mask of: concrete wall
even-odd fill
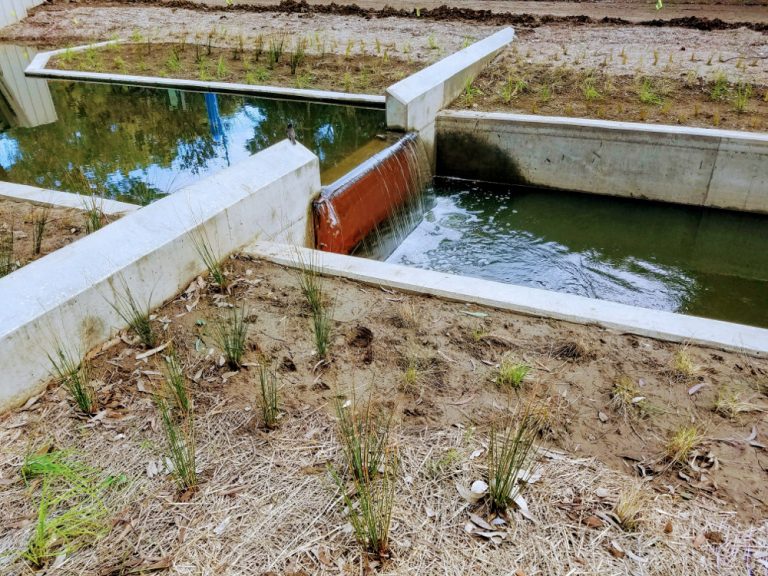
[[[389,87],[386,92],[387,127],[391,129],[407,131],[419,131],[431,158],[434,144],[434,124],[437,113],[460,95],[468,82],[472,81],[487,64],[514,39],[514,31],[510,28],[506,28],[461,50]]]
[[[155,202],[84,238],[22,268],[0,280],[0,364],[2,371],[0,382],[0,411],[16,406],[41,389],[50,374],[47,354],[54,353],[60,341],[74,354],[82,354],[105,340],[125,325],[108,302],[115,302],[115,294],[127,285],[137,302],[157,306],[178,293],[204,269],[193,239],[204,233],[214,251],[223,256],[259,238],[271,239],[288,244],[305,245],[307,237],[310,199],[320,191],[319,160],[306,148],[283,141],[222,172]]]
[[[539,116],[461,111],[442,111],[437,118],[436,170],[439,175],[506,183],[520,183],[560,189],[764,213],[768,213],[768,135],[755,133]]]
[[[287,266],[296,266],[296,261],[311,261],[325,274],[349,278],[377,286],[382,286],[413,293],[428,294],[454,301],[473,303],[530,315],[556,319],[581,324],[596,325],[622,332],[670,341],[690,343],[759,356],[768,356],[768,330],[749,326],[626,305],[579,296],[420,269],[338,254],[297,249],[269,242],[259,241],[244,249],[246,253]]]
[[[34,127],[54,122],[58,119],[49,88],[46,81],[26,77],[24,73],[25,69],[37,52],[35,48],[10,45],[0,45],[0,90],[10,110],[3,111],[4,120],[11,126]]]
[[[91,206],[90,202],[95,200],[91,197],[73,193],[46,189],[25,185],[6,182],[0,182],[0,199],[4,199],[29,203],[37,205],[88,210]],[[138,210],[141,206],[108,199],[95,199],[96,205],[105,215],[120,215]]]
[[[48,61],[53,57],[64,52],[66,48],[37,54],[25,71],[26,75],[31,77],[121,84],[208,92],[242,94],[291,100],[296,100],[377,108],[384,108],[385,98],[379,95],[360,94],[318,90],[209,81],[204,81],[148,76],[140,76],[111,73],[102,73],[52,69],[47,68]],[[110,41],[88,45],[84,45],[71,48],[70,51],[83,51],[91,46],[100,47],[116,42]]]
[[[43,4],[46,0],[2,0],[0,3],[0,27],[4,27],[19,21],[27,17],[27,10]]]

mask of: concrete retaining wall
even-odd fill
[[[134,85],[158,88],[173,88],[182,90],[251,95],[258,97],[265,97],[316,102],[377,108],[384,108],[385,98],[379,95],[359,94],[329,91],[221,82],[189,80],[149,76],[140,76],[110,73],[101,73],[52,69],[47,68],[48,61],[54,56],[64,52],[68,49],[61,49],[37,54],[24,73],[31,77]],[[115,43],[111,41],[71,48],[70,51],[83,51],[91,46],[100,47]]]
[[[2,0],[0,3],[0,27],[4,27],[19,21],[27,17],[27,10],[42,4],[47,0]]]
[[[436,170],[439,175],[506,183],[519,183],[567,190],[755,212],[768,213],[768,134],[567,118],[461,111],[443,111],[437,117]]]
[[[60,342],[74,354],[82,354],[105,340],[125,324],[109,303],[127,286],[138,303],[155,307],[177,294],[197,275],[204,271],[204,266],[195,248],[194,238],[204,234],[213,250],[223,256],[259,238],[299,245],[306,244],[310,199],[320,191],[319,159],[306,148],[283,141],[226,170],[155,202],[84,238],[22,268],[0,280],[0,365],[3,371],[0,381],[0,411],[19,405],[40,389],[48,378],[50,367],[47,358]]]
[[[434,139],[434,124],[437,113],[456,99],[464,89],[490,61],[514,39],[514,31],[510,28],[506,28],[461,50],[389,87],[386,92],[387,127],[391,129],[407,131],[419,131],[431,158]]]
[[[759,356],[768,355],[768,330],[744,325],[631,306],[573,295],[426,270],[337,254],[297,249],[264,241],[258,241],[245,249],[246,253],[288,266],[296,266],[297,261],[312,262],[325,274],[349,278],[374,285],[420,294],[429,294],[450,300],[473,303],[512,311],[528,315],[546,317],[581,324],[592,324],[619,331],[669,341],[690,343]]]
[[[19,201],[37,205],[88,210],[91,206],[92,197],[65,192],[6,182],[0,182],[0,199]],[[120,215],[138,210],[141,206],[108,199],[96,199],[96,205],[105,215]]]

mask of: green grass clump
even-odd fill
[[[192,403],[188,393],[186,379],[182,366],[175,352],[171,351],[165,358],[165,366],[164,371],[165,383],[168,394],[173,398],[180,411],[187,414],[192,408]]]
[[[41,207],[41,208],[34,210],[32,214],[32,222],[33,228],[32,233],[33,253],[35,256],[40,255],[45,231],[50,215],[50,208],[46,207]]]
[[[90,234],[102,228],[107,222],[106,216],[103,211],[103,203],[100,197],[94,196],[90,196],[85,201],[85,210],[83,214],[86,233]]]
[[[659,93],[656,90],[651,80],[647,78],[644,78],[641,83],[638,90],[638,96],[642,104],[659,105],[664,101]]]
[[[730,93],[730,87],[726,76],[722,73],[718,73],[714,81],[710,90],[710,99],[714,101],[726,101]]]
[[[54,354],[48,354],[48,358],[52,366],[54,378],[66,388],[80,412],[86,415],[94,414],[98,410],[97,398],[90,381],[89,365],[86,359],[80,360],[62,347],[58,346]]]
[[[205,231],[202,229],[196,233],[191,233],[191,239],[196,250],[207,270],[210,278],[213,283],[220,291],[224,291],[228,285],[228,279],[221,264],[222,259],[214,250]]]
[[[743,82],[739,82],[735,88],[734,100],[733,101],[735,110],[739,113],[743,113],[746,111],[749,101],[752,96],[752,87],[750,84]]]
[[[143,346],[147,348],[153,348],[157,343],[157,337],[152,326],[150,318],[150,303],[151,295],[147,300],[146,304],[142,306],[137,302],[132,292],[124,280],[121,289],[114,292],[115,299],[109,304],[137,337]]]
[[[16,267],[16,261],[14,251],[14,231],[12,226],[8,229],[0,228],[0,279],[14,271]]]
[[[514,389],[519,389],[530,371],[530,367],[523,363],[515,362],[508,358],[503,358],[496,372],[495,379],[496,384],[501,387],[510,387]]]
[[[533,472],[537,450],[535,442],[541,428],[537,412],[528,405],[499,425],[493,424],[490,432],[487,461],[487,477],[489,505],[492,511],[503,515],[513,503],[521,490],[520,477],[523,471]]]
[[[221,351],[229,367],[233,369],[238,369],[242,366],[242,362],[246,348],[248,327],[245,320],[248,314],[245,306],[230,308],[229,313],[223,318],[213,324],[213,331],[212,336],[214,341]]]
[[[163,430],[166,438],[167,450],[167,455],[173,466],[172,472],[179,488],[182,492],[194,489],[198,486],[198,480],[196,468],[196,443],[194,423],[194,412],[191,410],[184,414],[177,420],[169,403],[163,396],[155,395],[155,403],[160,415]]]
[[[259,385],[261,410],[265,428],[272,430],[278,427],[280,415],[280,408],[279,391],[277,374],[268,367],[262,364],[259,368]]]
[[[370,397],[361,406],[354,398],[346,403],[337,397],[335,401],[335,410],[337,418],[337,432],[348,467],[350,475],[356,479],[363,479],[375,476],[383,464],[389,440],[392,422],[392,414],[376,407]]]

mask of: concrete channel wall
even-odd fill
[[[130,214],[102,229],[0,279],[0,325],[0,411],[19,405],[38,392],[49,378],[50,364],[47,356],[63,346],[69,354],[81,355],[106,340],[125,324],[110,303],[128,289],[138,304],[156,307],[177,294],[205,269],[195,244],[204,240],[217,255],[223,256],[259,238],[300,246],[307,243],[310,199],[320,192],[319,162],[316,156],[302,146],[283,141],[226,170],[179,191]]]
[[[106,215],[121,215],[138,210],[141,206],[118,201],[91,197],[73,193],[47,189],[7,182],[0,182],[0,199],[23,202],[36,205],[63,208],[71,208],[81,210],[89,210],[93,205]]]
[[[434,141],[434,125],[436,116],[441,109],[449,105],[461,94],[468,82],[472,81],[492,59],[496,57],[514,38],[514,29],[506,28],[461,50],[389,87],[386,92],[387,128],[404,131],[418,131],[427,149],[429,156],[433,159]]]
[[[0,0],[0,28],[17,22],[27,17],[27,10],[42,4],[47,0]]]
[[[580,119],[466,111],[443,111],[437,117],[436,170],[439,175],[502,183],[521,184],[584,192],[754,212],[768,213],[768,134]]]

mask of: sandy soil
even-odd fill
[[[121,566],[160,562],[173,573],[366,573],[345,523],[339,496],[326,467],[339,465],[340,455],[334,436],[333,400],[338,395],[364,397],[368,392],[396,414],[395,437],[401,453],[401,470],[393,529],[394,560],[379,571],[386,574],[505,573],[517,568],[524,574],[742,574],[745,569],[761,570],[759,561],[768,552],[765,432],[768,361],[696,347],[684,349],[694,368],[685,375],[674,366],[681,347],[603,330],[393,292],[338,279],[325,279],[324,291],[333,295],[333,333],[328,365],[319,364],[296,272],[260,261],[229,259],[224,263],[231,282],[230,292],[221,295],[198,279],[179,298],[155,312],[152,325],[181,357],[195,403],[199,466],[203,483],[198,493],[180,499],[169,476],[152,472],[165,446],[150,395],[162,380],[162,353],[145,355],[126,333],[89,354],[101,410],[92,418],[77,417],[63,389],[54,386],[23,409],[0,417],[0,506],[6,512],[0,524],[0,548],[23,549],[34,522],[36,492],[17,480],[24,455],[46,444],[75,451],[79,457],[113,475],[126,474],[127,484],[111,499],[111,532],[97,546],[86,548],[66,561],[63,573],[118,574]],[[500,546],[464,532],[469,510],[455,489],[482,477],[489,424],[513,405],[536,396],[543,403],[547,426],[541,441],[551,451],[542,456],[542,479],[525,492],[534,522],[514,514]],[[246,305],[249,334],[244,369],[227,369],[209,335],[229,305]],[[257,364],[263,358],[277,368],[285,411],[278,431],[263,432],[257,412]],[[644,496],[641,530],[628,534],[613,524],[608,514],[623,491],[636,485]],[[670,465],[662,455],[669,432],[693,423],[703,435],[688,464]],[[504,357],[527,363],[532,369],[518,396],[494,383],[497,365]],[[624,414],[612,399],[612,389],[623,376],[636,386],[646,415],[632,407]],[[739,390],[751,409],[727,418],[712,410],[717,395],[724,390]],[[28,573],[20,561],[3,573]],[[408,366],[414,367],[418,378],[406,380]]]
[[[259,40],[259,51],[253,50],[254,42],[243,41],[244,50],[240,47],[238,39],[229,39],[231,46],[223,49],[213,45],[209,51],[206,38],[198,38],[197,45],[160,43],[151,45],[151,49],[145,44],[114,45],[99,50],[67,53],[50,61],[48,66],[53,68],[152,76],[168,76],[204,81],[208,80],[361,93],[383,94],[386,88],[423,67],[423,63],[391,58],[388,53],[395,48],[393,44],[350,44],[342,48],[319,35],[300,39],[305,53],[293,72],[292,63],[297,45],[291,38],[270,37]],[[271,43],[283,41],[286,52],[275,65],[270,62],[268,52]],[[337,54],[343,48],[345,55]]]
[[[13,251],[16,267],[20,267],[40,257],[59,249],[85,235],[85,220],[82,212],[73,209],[61,208],[44,208],[27,203],[0,199],[0,234],[8,234],[12,229],[13,233]],[[35,218],[39,219],[46,211],[48,218],[44,229],[40,255],[34,255],[33,232]]]

